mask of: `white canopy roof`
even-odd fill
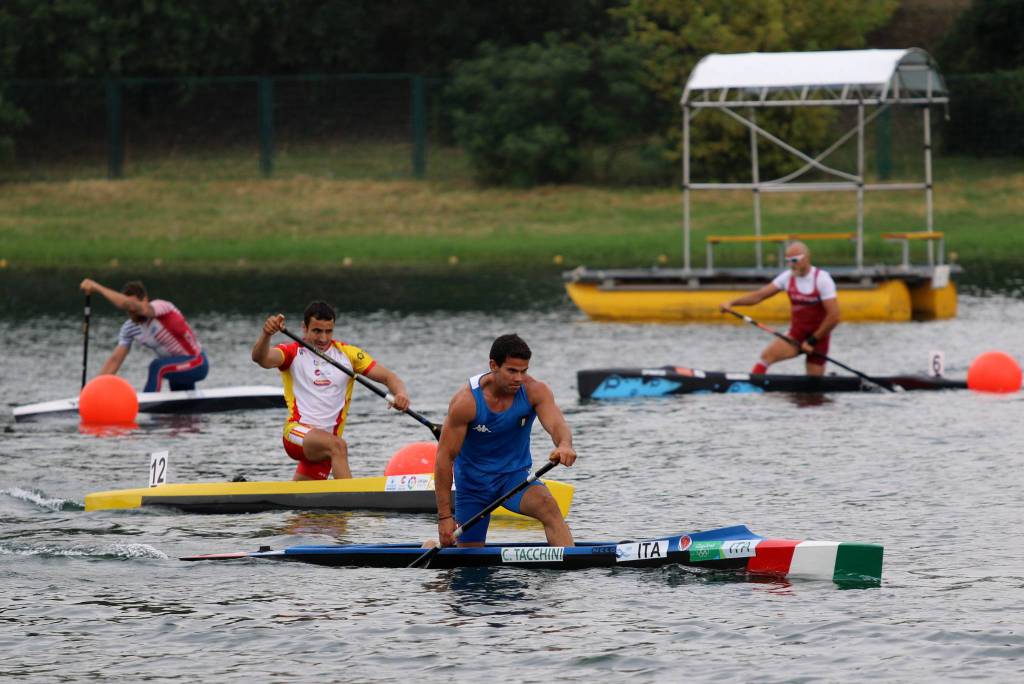
[[[947,93],[945,83],[928,53],[918,48],[804,52],[709,54],[698,63],[691,74],[682,97],[682,103],[699,107],[703,101],[721,106],[773,106],[803,104],[840,104],[894,102],[945,102]]]

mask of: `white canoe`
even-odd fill
[[[140,413],[170,414],[181,414],[215,412],[243,409],[272,408],[285,407],[282,388],[278,386],[251,385],[162,392],[137,392]],[[16,421],[32,420],[40,417],[68,415],[78,413],[78,396],[69,398],[18,406],[12,410]]]

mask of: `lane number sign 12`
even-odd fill
[[[166,484],[168,473],[168,465],[169,451],[160,451],[149,454],[151,458],[149,472],[149,487],[155,487],[159,485]]]

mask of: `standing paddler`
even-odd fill
[[[787,336],[792,341],[776,338],[762,351],[759,362],[752,369],[752,374],[764,374],[772,364],[795,357],[801,353],[806,354],[806,374],[817,376],[824,375],[831,333],[841,320],[835,282],[828,272],[811,264],[810,251],[803,242],[794,241],[786,248],[785,261],[789,268],[762,288],[720,305],[723,312],[737,306],[754,305],[780,292],[786,291],[791,305],[791,322]]]
[[[442,547],[455,544],[454,533],[458,525],[466,523],[499,497],[520,485],[529,478],[532,460],[530,438],[534,419],[538,418],[555,445],[548,458],[568,467],[576,461],[571,432],[549,386],[527,374],[532,351],[517,334],[499,336],[491,346],[488,372],[475,376],[453,396],[442,431],[435,462],[435,489],[438,513],[438,532]],[[548,543],[552,546],[574,546],[573,537],[554,498],[543,483],[536,480],[502,503],[508,510],[537,519],[543,523]],[[464,530],[458,540],[458,546],[484,546],[490,518],[488,514]],[[451,491],[453,480],[458,492],[453,510]]]

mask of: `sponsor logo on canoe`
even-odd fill
[[[711,541],[700,541],[692,542],[689,548],[690,561],[709,561],[738,558],[752,557],[756,555],[756,547],[760,540],[755,539],[747,540]]]
[[[503,563],[557,562],[562,562],[564,557],[564,547],[535,546],[537,547],[501,547],[501,558]]]
[[[675,367],[674,369],[677,375],[688,377],[692,377],[694,375],[694,371],[692,369],[683,367]]]
[[[667,372],[663,369],[642,369],[641,374],[645,376],[666,376]]]
[[[750,375],[746,373],[726,373],[725,375],[726,379],[730,380],[739,381],[746,381],[750,380]]]
[[[706,377],[706,373],[704,371],[695,369],[693,371],[693,376],[696,377],[700,378],[704,378]]]
[[[385,484],[385,491],[424,491],[433,490],[433,474],[418,474],[416,475],[399,475],[387,476]]]
[[[625,562],[655,559],[666,559],[669,546],[668,540],[652,540],[632,543],[618,544],[616,547],[616,562]]]
[[[595,546],[591,547],[591,555],[604,555],[616,553],[616,548],[613,544],[608,546]]]
[[[685,535],[680,538],[680,551],[686,551],[690,548],[692,541],[688,535]]]

